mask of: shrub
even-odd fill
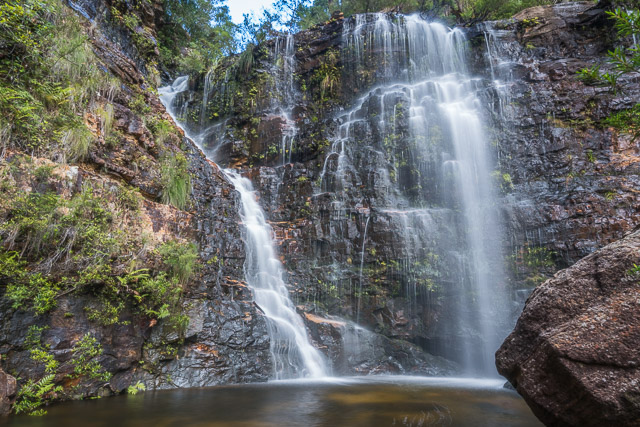
[[[619,81],[621,76],[640,72],[640,51],[636,45],[630,48],[619,46],[609,51],[607,60],[612,68],[610,72],[601,73],[599,65],[589,68],[585,68],[578,71],[578,76],[585,84],[594,85],[609,86],[613,92],[620,90]],[[618,8],[613,11],[606,12],[609,17],[613,21],[619,37],[623,38],[630,37],[636,37],[640,35],[640,11],[636,9],[626,9]],[[636,104],[633,108],[614,114],[604,120],[603,124],[613,127],[621,131],[632,134],[635,140],[640,134],[640,104]]]
[[[69,200],[52,193],[17,193],[8,198],[3,210],[6,220],[0,227],[0,280],[6,284],[6,296],[15,309],[32,310],[37,314],[44,314],[56,306],[57,298],[64,294],[75,292],[93,292],[97,297],[97,303],[86,308],[88,318],[101,324],[108,325],[120,322],[119,315],[128,304],[141,314],[153,318],[171,317],[175,327],[183,327],[187,320],[180,314],[182,289],[181,284],[189,280],[197,266],[197,248],[194,244],[171,242],[162,245],[159,251],[163,261],[161,271],[151,273],[147,269],[127,271],[126,266],[134,266],[141,250],[148,244],[140,236],[125,234],[121,229],[122,223],[114,223],[114,217],[123,218],[129,215],[139,215],[139,196],[135,190],[122,186],[115,192],[113,203],[105,204],[104,194],[96,195],[91,187],[87,186],[82,191]],[[23,172],[18,162],[15,171]]]
[[[66,131],[62,139],[63,146],[66,147],[66,151],[68,154],[68,158],[73,161],[80,161],[85,159],[89,151],[90,145],[93,139],[93,135],[85,125],[78,125]]]
[[[174,128],[172,124],[167,120],[163,119],[150,119],[147,124],[153,135],[157,144],[164,144],[168,139],[173,132]]]
[[[32,325],[27,332],[25,343],[26,347],[30,352],[30,357],[33,361],[44,363],[45,373],[46,375],[37,381],[30,379],[25,382],[19,389],[13,409],[17,414],[25,413],[29,415],[40,416],[45,415],[47,412],[39,407],[47,403],[59,392],[64,389],[60,386],[55,386],[54,381],[59,364],[49,351],[49,346],[42,344],[41,339],[42,332],[49,328]]]
[[[13,408],[16,414],[24,413],[29,415],[36,416],[46,415],[47,411],[39,408],[52,399],[51,395],[62,391],[62,386],[55,386],[54,382],[55,374],[48,374],[36,382],[30,379],[18,390],[16,401]]]
[[[161,170],[162,203],[170,204],[180,209],[184,209],[187,204],[191,190],[191,182],[190,175],[187,169],[189,164],[183,154],[179,153],[178,154],[165,156],[162,161]]]
[[[80,287],[103,280],[110,269],[103,267],[110,261],[112,254],[117,252],[126,239],[119,239],[119,233],[112,229],[112,213],[103,207],[103,200],[95,196],[91,188],[87,187],[69,201],[51,193],[30,193],[18,195],[10,200],[5,223],[0,225],[0,237],[6,249],[0,249],[0,274],[7,282],[7,295],[15,309],[33,309],[38,314],[43,314],[55,307],[57,295],[69,286]],[[73,275],[60,278],[49,275],[54,265],[59,274],[63,271],[71,271]]]
[[[104,372],[104,368],[100,364],[97,359],[103,353],[102,346],[98,343],[97,339],[88,332],[76,343],[72,349],[72,355],[71,363],[74,367],[74,371],[72,378],[84,376],[89,378],[106,382],[111,378],[110,372]]]
[[[39,167],[34,171],[34,175],[38,181],[44,182],[44,181],[48,180],[49,177],[51,177],[53,169],[56,167],[52,165],[44,165]]]
[[[83,31],[79,18],[58,0],[10,0],[0,5],[0,114],[3,118],[2,132],[11,136],[11,145],[33,152],[51,152],[62,149],[73,160],[82,159],[86,154],[92,137],[81,116],[85,109],[92,108],[97,97],[111,98],[119,86],[117,81],[102,70]]]
[[[108,138],[113,126],[114,112],[113,104],[109,103],[103,106],[99,106],[96,110],[96,114],[100,120],[100,126],[103,138]]]
[[[142,383],[139,381],[134,385],[132,385],[128,386],[127,391],[128,394],[135,395],[140,391],[144,391],[146,390],[146,386]]]
[[[198,252],[195,244],[191,243],[179,243],[175,241],[169,241],[160,246],[158,250],[162,257],[165,264],[167,265],[172,276],[176,278],[182,283],[186,283],[194,273],[197,267]]]

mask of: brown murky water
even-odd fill
[[[62,403],[48,408],[48,415],[41,417],[16,416],[8,420],[9,426],[58,426],[62,427],[125,426],[228,426],[237,427],[252,426],[464,426],[521,426],[542,427],[516,392],[501,388],[504,381],[410,377],[363,377],[317,380],[274,382],[269,383],[140,393],[134,396],[121,396],[96,400]]]

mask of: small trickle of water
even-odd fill
[[[292,34],[288,34],[276,38],[274,46],[274,53],[275,67],[280,75],[275,82],[275,96],[272,98],[273,108],[280,116],[283,122],[282,129],[281,148],[282,164],[290,163],[297,133],[297,127],[292,115],[292,111],[296,97],[297,91],[294,83],[295,63],[295,40]]]
[[[365,226],[363,236],[361,251],[360,269],[359,280],[359,291],[357,307],[356,323],[360,323],[360,313],[361,303],[363,288],[362,284],[363,278],[363,270],[365,251],[365,246],[368,227],[371,216],[370,213],[367,217]]]

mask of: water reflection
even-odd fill
[[[197,389],[149,392],[133,396],[122,396],[82,402],[68,402],[48,408],[49,414],[44,417],[13,417],[8,420],[10,426],[63,426],[67,427],[130,426],[208,426],[256,427],[265,426],[522,426],[541,426],[517,394],[502,388],[499,381],[397,377],[366,377],[315,381],[287,381],[258,384]]]

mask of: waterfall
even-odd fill
[[[264,213],[255,198],[251,182],[234,171],[227,169],[225,175],[241,195],[242,207],[241,217],[245,227],[246,260],[244,265],[245,277],[254,294],[255,302],[263,311],[267,318],[276,379],[282,379],[309,376],[319,377],[324,375],[323,360],[319,353],[309,342],[303,322],[288,295],[288,291],[282,278],[283,274],[282,265],[276,256],[273,245],[271,228],[266,221]]]
[[[281,146],[282,164],[290,162],[294,146],[297,129],[295,122],[292,117],[292,111],[297,92],[294,83],[295,61],[295,46],[293,34],[288,34],[283,36],[279,36],[275,39],[273,56],[275,60],[276,70],[276,75],[280,75],[275,81],[274,91],[277,96],[273,97],[273,109],[277,111],[283,120]]]
[[[332,283],[347,283],[355,320],[361,320],[363,298],[372,298],[377,284],[370,280],[365,251],[369,244],[376,250],[378,229],[393,232],[393,249],[386,252],[389,276],[401,282],[394,292],[408,301],[406,308],[416,313],[436,309],[423,344],[427,350],[461,363],[469,375],[496,376],[493,355],[511,325],[507,308],[500,215],[492,174],[496,167],[491,151],[481,97],[490,85],[500,89],[501,63],[491,63],[492,83],[472,76],[467,69],[467,41],[462,31],[416,17],[380,13],[355,16],[344,21],[340,51],[343,91],[354,100],[348,108],[337,110],[324,135],[331,141],[331,151],[316,163],[320,179],[312,183],[316,196],[323,195],[329,207],[328,221],[335,223],[340,239],[345,239],[343,219],[358,209],[368,212],[359,247],[359,275],[347,252],[338,254],[329,268]],[[322,357],[309,343],[304,326],[287,294],[282,266],[276,256],[269,227],[249,181],[230,169],[224,172],[241,196],[246,250],[245,275],[258,304],[268,317],[276,378],[323,374]],[[281,35],[273,41],[272,63],[265,68],[274,80],[266,80],[269,97],[259,113],[272,123],[279,123],[281,132],[279,164],[291,162],[297,130],[294,111],[310,102],[297,91],[294,77],[296,69],[294,37]],[[202,148],[218,149],[222,140],[232,144],[234,136],[226,137],[228,116],[206,127],[200,114],[199,135],[192,139]],[[176,97],[188,87],[186,78],[178,78],[172,86],[160,90],[162,100],[177,120],[186,115]],[[496,90],[499,121],[509,108],[503,91]],[[490,51],[496,51],[488,28],[485,40]],[[209,91],[209,74],[203,86]],[[372,259],[382,265],[386,259]]]
[[[470,76],[466,68],[465,48],[466,40],[462,31],[423,20],[416,16],[399,16],[380,13],[358,16],[345,22],[343,33],[343,62],[347,69],[344,75],[358,91],[367,90],[339,120],[340,125],[333,139],[332,151],[326,158],[321,175],[322,191],[334,191],[338,200],[345,198],[350,188],[361,186],[368,175],[357,171],[368,168],[371,157],[386,156],[388,174],[377,173],[380,187],[393,189],[394,197],[380,197],[378,203],[392,215],[398,215],[397,208],[403,204],[416,207],[402,214],[438,219],[439,229],[434,230],[433,222],[427,221],[417,234],[437,236],[434,249],[445,258],[454,291],[450,291],[456,314],[445,327],[453,342],[445,356],[461,361],[469,375],[496,375],[492,357],[506,333],[506,317],[501,228],[491,174],[493,169],[478,93],[483,86],[481,80]],[[425,247],[411,247],[425,240],[405,236],[406,253],[425,255]],[[363,144],[373,155],[363,159]]]
[[[303,377],[321,377],[327,375],[324,360],[320,352],[311,345],[302,319],[297,313],[294,305],[289,296],[283,277],[283,267],[276,255],[271,228],[267,222],[263,211],[256,200],[251,182],[232,169],[223,169],[225,176],[233,184],[241,199],[241,209],[240,216],[243,222],[246,257],[244,265],[245,278],[254,295],[255,302],[265,315],[267,320],[275,379],[285,379]],[[169,113],[179,125],[182,125],[180,118],[181,108],[176,107],[178,95],[188,88],[188,77],[184,76],[176,79],[173,84],[159,89],[160,98]],[[185,134],[197,144],[204,151],[202,144],[203,135],[190,136],[185,128]]]

